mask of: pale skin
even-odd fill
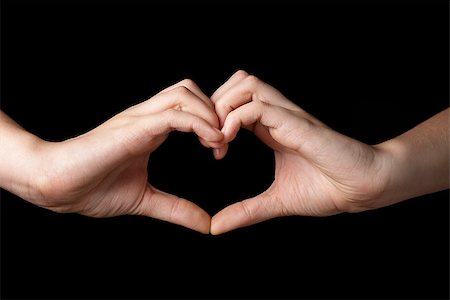
[[[174,223],[205,233],[220,234],[272,218],[289,215],[329,216],[343,212],[357,212],[386,206],[421,195],[449,188],[449,108],[443,111],[398,137],[377,145],[368,145],[336,132],[297,106],[274,88],[244,71],[238,71],[209,98],[190,80],[184,80],[162,91],[153,97],[118,114],[96,128],[75,138],[60,142],[46,142],[23,129],[5,114],[0,111],[0,186],[34,204],[58,212],[73,212],[94,217],[104,217],[128,214],[143,215]],[[238,202],[223,209],[212,218],[202,209],[190,201],[158,190],[148,183],[147,166],[149,157],[173,130],[195,133],[204,146],[214,148],[214,156],[219,160],[226,155],[228,144],[242,127],[250,130],[275,152],[275,180],[268,190],[255,197]]]
[[[274,88],[243,71],[238,71],[210,97],[215,104],[215,109],[221,123],[225,143],[233,140],[240,128],[244,127],[250,130],[275,152],[275,178],[273,184],[263,193],[253,198],[244,200],[226,207],[212,218],[211,234],[219,234],[276,217],[291,215],[327,216],[345,212],[356,212],[383,207],[417,196],[442,190],[449,188],[449,108],[443,111],[409,131],[393,139],[374,146],[368,145],[334,131],[290,101]],[[228,145],[214,150],[217,159],[225,156]]]
[[[0,186],[36,205],[58,212],[74,212],[93,217],[107,217],[127,214],[148,216],[178,224],[205,233],[210,233],[210,216],[202,209],[190,201],[160,191],[148,183],[147,168],[149,156],[167,137],[171,131],[193,132],[198,135],[204,145],[217,146],[224,136],[218,129],[218,120],[211,102],[191,80],[185,80],[170,87],[151,98],[118,114],[96,128],[80,136],[61,142],[47,142],[27,132],[1,111],[0,114]]]

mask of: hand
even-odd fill
[[[276,217],[290,215],[326,216],[344,212],[354,212],[382,206],[387,204],[376,200],[385,188],[387,180],[386,169],[390,167],[383,150],[365,144],[340,134],[334,131],[290,101],[275,89],[257,78],[239,70],[222,86],[214,94],[211,98],[215,104],[215,109],[221,123],[225,143],[232,141],[241,127],[251,130],[267,145],[275,151],[275,178],[273,183],[265,192],[252,198],[230,205],[215,215],[212,219],[211,234],[218,234]],[[219,159],[225,155],[228,145],[215,150],[215,156]]]
[[[417,196],[449,188],[449,109],[445,110],[400,136],[375,146],[370,146],[337,133],[287,99],[276,89],[240,70],[215,92],[210,101],[192,81],[186,80],[164,90],[149,100],[126,110],[84,135],[59,143],[45,142],[25,130],[0,111],[0,186],[35,204],[59,212],[76,212],[90,216],[103,217],[127,214],[140,214],[179,224],[206,233],[218,234],[240,227],[283,215],[302,215],[323,216],[346,212],[354,212],[381,207]],[[149,156],[165,139],[172,130],[195,132],[204,146],[214,148],[214,155],[218,160],[226,155],[228,143],[234,139],[241,126],[251,130],[275,152],[276,168],[274,182],[268,190],[257,196],[229,206],[210,219],[209,215],[193,203],[158,190],[147,183],[147,165]]]
[[[190,80],[185,80],[170,87],[151,98],[118,114],[90,132],[66,141],[57,143],[41,142],[39,148],[39,166],[35,166],[35,171],[46,174],[39,177],[37,184],[39,193],[29,201],[41,206],[59,212],[74,212],[93,217],[104,217],[128,214],[148,216],[181,225],[205,233],[210,233],[210,215],[193,203],[161,191],[150,185],[147,180],[147,168],[149,156],[167,137],[171,131],[195,132],[205,146],[218,146],[223,137],[222,133],[217,129],[219,124],[210,99]]]

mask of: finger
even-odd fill
[[[214,103],[223,96],[224,93],[238,82],[250,75],[246,72],[242,70],[239,70],[233,74],[226,82],[215,91],[211,97],[212,102]]]
[[[239,82],[245,78],[250,75],[248,73],[242,70],[239,70],[233,74],[224,84],[217,89],[211,97],[211,99],[213,103],[220,99],[224,93],[234,85]],[[224,144],[222,147],[216,148],[213,151],[214,157],[218,160],[222,159],[226,154],[229,148],[228,144]],[[220,126],[222,126],[224,121],[219,118],[219,122]]]
[[[159,94],[169,91],[177,87],[182,86],[186,87],[187,88],[191,91],[198,97],[204,101],[210,108],[213,108],[214,106],[210,98],[206,95],[203,92],[199,87],[193,80],[189,79],[185,79],[163,90],[158,93]]]
[[[144,130],[144,134],[156,136],[167,134],[174,130],[185,132],[193,132],[206,141],[213,142],[220,142],[223,138],[223,134],[216,128],[203,119],[193,114],[184,111],[172,110],[168,110],[164,112],[150,116],[144,116],[140,118],[139,123],[135,125]]]
[[[222,129],[224,136],[222,143],[228,143],[233,140],[241,127],[247,128],[251,130],[264,142],[273,149],[277,149],[280,145],[287,149],[309,156],[313,156],[320,149],[329,142],[328,135],[331,131],[302,116],[302,112],[292,111],[282,107],[272,105],[262,102],[255,101],[244,105],[229,113]]]
[[[223,139],[223,133],[203,119],[195,115],[188,112],[170,109],[163,112],[154,114],[133,117],[128,123],[128,126],[122,126],[117,135],[117,139],[130,153],[139,154],[146,152],[155,150],[165,139],[169,133],[175,130],[186,132],[194,132],[200,138],[210,147],[220,147]]]
[[[228,150],[229,146],[228,144],[223,144],[223,145],[219,147],[215,147],[213,150],[213,154],[216,160],[219,160],[224,158]]]
[[[211,221],[211,234],[216,235],[220,234],[239,228],[251,225],[273,218],[281,216],[284,214],[282,208],[281,203],[276,202],[276,198],[271,197],[269,192],[264,192],[264,193],[252,198],[235,203],[225,208],[214,215]]]
[[[137,214],[147,216],[183,226],[197,231],[206,234],[210,233],[210,216],[205,211],[195,204],[185,199],[161,191],[149,185],[142,201],[137,209]]]
[[[252,128],[251,124],[252,125],[260,121],[264,113],[265,108],[265,104],[261,102],[251,102],[244,105],[229,113],[227,117],[223,126],[222,131],[224,135],[224,142],[228,143],[232,141],[236,136],[241,127],[245,127]]]
[[[268,129],[272,135],[279,136],[282,134],[275,132],[284,127],[283,134],[284,132],[286,137],[290,132],[286,132],[291,128],[306,125],[302,122],[303,118],[300,117],[293,112],[284,108],[257,101],[255,101],[244,105],[229,113],[222,129],[224,136],[224,142],[229,142],[234,139],[237,133],[241,127],[245,127],[254,131],[257,122]]]
[[[139,113],[144,115],[149,114],[153,114],[170,109],[185,111],[199,116],[217,128],[219,127],[217,116],[212,108],[209,106],[189,89],[183,86],[179,86],[162,93],[158,94],[151,99],[143,103],[139,107]]]
[[[238,108],[236,113],[233,112],[228,115],[228,117],[223,126],[222,131],[224,133],[223,146],[213,150],[214,157],[218,160],[223,159],[226,155],[228,151],[229,147],[228,143],[232,141],[236,136],[241,127],[244,127],[253,131],[251,125],[257,122],[260,118],[262,114],[262,109],[260,106],[263,104],[256,102],[252,102]]]
[[[228,144],[223,145],[222,143],[218,143],[208,142],[199,137],[199,140],[202,145],[207,148],[213,148],[213,155],[216,160],[218,160],[222,159],[225,155],[228,148]]]
[[[207,148],[213,148],[213,149],[222,147],[223,145],[223,143],[221,142],[215,142],[207,141],[203,139],[200,137],[198,137],[199,140],[202,145]]]
[[[258,87],[262,85],[262,81],[260,81],[254,76],[249,75],[242,79],[238,81],[236,80],[235,84],[222,93],[221,97],[216,99],[214,102],[215,108],[216,113],[222,126],[228,114],[235,109],[241,106],[254,100],[255,99],[254,94],[260,88]]]
[[[136,155],[141,155],[145,153],[154,151],[166,138],[169,133],[175,130],[183,132],[193,132],[207,143],[213,147],[219,147],[223,139],[223,133],[203,119],[195,115],[186,112],[174,110],[168,110],[157,114],[133,117],[128,121],[127,126],[121,126],[114,137],[124,149]]]
[[[227,115],[232,111],[238,107],[252,101],[259,101],[270,104],[286,108],[287,109],[295,111],[304,112],[303,110],[289,100],[277,90],[259,79],[252,75],[250,75],[238,82],[227,90],[221,97],[214,101],[215,109],[221,125],[222,125]]]
[[[211,99],[213,103],[222,97],[223,94],[230,88],[237,83],[245,78],[250,75],[248,73],[242,70],[239,70],[233,74],[224,84],[217,89],[211,97]],[[222,147],[216,148],[213,151],[214,157],[218,160],[222,159],[226,154],[229,148],[228,144],[224,144]],[[223,124],[223,119],[221,122],[219,116],[219,122],[221,127]]]

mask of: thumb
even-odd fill
[[[239,228],[251,225],[270,219],[284,215],[283,214],[282,203],[277,201],[277,197],[266,191],[259,195],[233,204],[223,209],[213,216],[211,223],[211,234],[216,235],[220,234]]]
[[[190,201],[167,193],[148,185],[147,189],[143,198],[137,209],[137,214],[154,218],[176,224],[195,230],[202,233],[207,234],[210,232],[210,225],[211,217],[201,208]]]

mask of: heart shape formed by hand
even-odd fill
[[[222,208],[242,200],[256,195],[267,189],[273,181],[274,167],[274,160],[273,151],[267,147],[249,131],[241,131],[232,143],[226,156],[221,160],[215,160],[208,149],[200,146],[193,135],[175,132],[152,154],[148,169],[150,183],[159,189],[189,200],[201,207],[211,216],[218,212]]]
[[[58,144],[46,143],[40,147],[44,157],[34,169],[44,168],[44,179],[39,184],[39,191],[32,201],[41,206],[62,212],[76,212],[93,217],[104,217],[128,214],[139,214],[171,222],[205,233],[218,234],[279,216],[290,215],[306,215],[323,216],[351,210],[356,211],[387,204],[381,202],[377,204],[367,202],[377,197],[385,188],[385,174],[378,159],[380,151],[332,130],[289,100],[274,88],[243,71],[238,71],[210,97],[206,96],[194,82],[185,80],[162,91],[150,99],[127,109],[85,134]],[[183,174],[177,169],[158,169],[159,174],[168,174],[167,182],[173,182],[189,191],[190,197],[204,198],[203,206],[215,211],[224,204],[216,200],[221,198],[230,204],[212,217],[203,209],[186,199],[164,192],[147,182],[154,169],[147,170],[149,160],[158,161],[152,153],[163,143],[171,131],[194,132],[204,146],[213,148],[214,157],[219,160],[226,156],[229,144],[235,139],[241,128],[247,129],[271,150],[263,155],[259,144],[256,149],[241,141],[236,151],[241,155],[234,165],[229,163],[238,156],[233,154],[218,166],[204,161],[210,169],[201,173],[195,160],[184,156],[185,161],[191,163],[187,168],[200,177],[197,193],[192,193],[195,177]],[[273,174],[261,173],[261,167],[273,151],[275,160]],[[231,204],[234,197],[243,198],[245,190],[251,192],[250,198]],[[173,161],[180,163],[181,153],[168,153]],[[270,185],[266,190],[255,196],[265,185]],[[78,153],[69,159],[67,153]],[[251,183],[257,190],[250,190]]]
[[[332,215],[348,209],[350,201],[356,210],[366,209],[366,199],[371,199],[382,189],[383,183],[373,182],[373,161],[367,158],[374,157],[374,148],[335,132],[297,106],[272,87],[243,71],[238,71],[209,98],[214,104],[214,111],[218,119],[223,138],[220,144],[215,143],[214,155],[216,159],[224,158],[228,150],[228,144],[234,140],[241,127],[251,131],[275,153],[275,164],[274,177],[268,176],[273,181],[266,190],[252,197],[229,205],[212,217],[210,229],[211,234],[220,234],[241,227],[257,223],[272,218],[287,215],[304,215],[321,216]],[[253,165],[251,173],[239,166],[243,181],[242,190],[246,190],[246,184],[256,177],[252,174],[253,170],[258,170],[259,166]],[[218,178],[217,173],[210,169],[205,176],[211,176],[211,180],[202,179],[211,187],[217,182],[222,183],[227,180]],[[214,189],[223,194],[232,187],[219,185]],[[217,197],[217,191],[208,196],[208,202]],[[236,170],[221,175],[236,176]],[[202,145],[209,146],[209,142],[201,138]],[[188,167],[197,170],[195,164]],[[258,155],[256,151],[250,155]]]

